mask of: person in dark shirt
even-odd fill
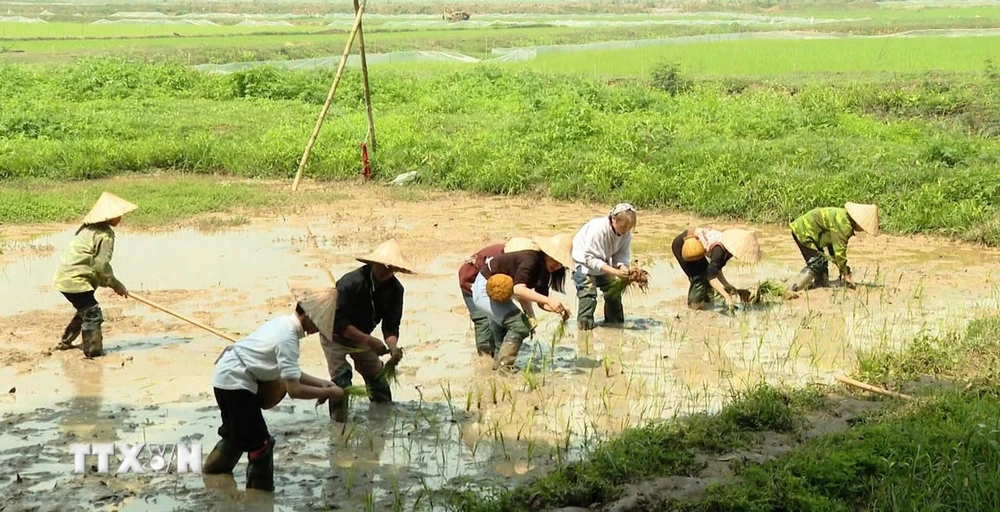
[[[557,235],[551,238],[533,239],[537,248],[508,252],[486,260],[472,286],[473,304],[489,318],[494,342],[499,348],[495,357],[493,368],[512,368],[524,339],[528,337],[537,324],[532,303],[540,305],[543,310],[558,314],[565,319],[569,317],[569,312],[559,300],[547,295],[548,287],[562,293],[567,269],[573,265],[571,252],[572,238],[567,235]],[[513,282],[513,297],[502,302],[491,299],[487,292],[487,280],[495,274],[504,274],[510,276]],[[515,298],[522,305],[523,313],[514,303]],[[536,291],[540,286],[546,293]]]
[[[723,232],[706,228],[691,228],[675,237],[672,246],[672,252],[690,282],[687,301],[688,306],[693,309],[706,309],[710,303],[711,290],[715,291],[723,298],[730,309],[735,306],[733,295],[737,295],[744,302],[750,299],[750,290],[736,288],[728,282],[723,272],[725,266],[733,257],[755,265],[760,259],[759,245],[755,233],[741,229],[731,229]]]
[[[476,278],[487,259],[495,258],[506,252],[537,248],[530,239],[522,238],[513,238],[505,244],[494,244],[483,248],[468,258],[459,269],[458,273],[460,288],[474,326],[476,347],[478,355],[482,356],[495,357],[496,351],[499,347],[495,344],[489,320],[485,313],[475,306],[472,297],[472,287]],[[535,291],[547,296],[548,292],[547,282],[544,286],[536,286]]]
[[[404,288],[395,275],[399,273],[414,274],[401,254],[397,242],[393,239],[382,244],[370,255],[356,258],[365,265],[342,276],[336,283],[338,298],[332,338],[321,337],[321,343],[332,380],[342,389],[352,384],[352,370],[347,361],[348,354],[353,360],[355,368],[362,376],[370,390],[372,402],[392,402],[392,397],[388,383],[376,378],[383,366],[379,356],[389,354],[396,358],[402,357],[402,352],[398,345],[399,329],[402,315]],[[329,406],[331,417],[338,421],[346,421],[346,415],[341,403],[330,401]],[[384,342],[370,335],[380,323]]]

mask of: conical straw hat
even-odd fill
[[[521,237],[513,237],[505,244],[504,253],[508,253],[529,250],[539,251],[540,249],[536,243],[532,239]]]
[[[95,224],[108,221],[115,218],[121,217],[137,209],[138,206],[119,197],[105,190],[81,223],[85,225]]]
[[[393,238],[379,245],[370,255],[359,257],[356,260],[366,263],[376,263],[395,268],[400,272],[407,274],[416,274],[410,269],[410,265],[402,255],[401,251],[398,244]]]
[[[848,214],[865,232],[874,236],[878,234],[879,227],[878,210],[877,205],[871,204],[862,204],[847,202],[845,205]]]
[[[759,262],[761,257],[761,251],[757,237],[755,233],[746,229],[735,228],[723,231],[722,243],[723,247],[739,260],[751,264],[755,264]]]
[[[572,237],[565,234],[558,234],[549,238],[535,238],[534,241],[541,251],[561,264],[565,267],[571,268],[575,265],[571,255],[572,247]]]
[[[293,290],[297,303],[319,330],[320,334],[328,338],[332,337],[337,303],[337,293],[336,288],[301,288]]]

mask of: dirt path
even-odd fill
[[[773,383],[830,382],[834,373],[851,365],[856,349],[897,345],[922,331],[933,332],[960,324],[996,302],[994,266],[1000,253],[931,238],[877,237],[852,241],[850,254],[859,289],[831,288],[812,292],[797,300],[728,316],[716,311],[692,312],[683,305],[688,283],[668,252],[672,238],[696,219],[682,215],[641,212],[634,251],[652,273],[651,292],[626,298],[627,327],[578,336],[573,326],[551,353],[554,322],[547,319],[518,359],[534,370],[498,377],[476,358],[468,319],[455,274],[464,257],[483,246],[516,235],[570,233],[611,206],[561,203],[531,198],[477,197],[420,190],[339,185],[346,198],[308,210],[294,218],[256,218],[244,229],[209,233],[188,230],[152,234],[120,229],[114,263],[117,274],[132,290],[230,333],[242,335],[292,306],[287,282],[327,283],[322,265],[338,276],[356,267],[355,257],[394,235],[416,266],[419,276],[402,276],[406,294],[401,343],[407,350],[392,408],[355,404],[345,433],[309,402],[289,400],[266,414],[279,443],[274,501],[243,493],[244,465],[238,466],[235,483],[187,475],[74,477],[66,442],[201,442],[207,454],[216,441],[218,421],[210,384],[212,363],[226,342],[145,306],[101,291],[108,356],[88,362],[79,351],[48,353],[72,312],[67,302],[49,286],[60,252],[72,234],[72,226],[35,226],[5,230],[6,248],[0,256],[0,388],[13,391],[1,397],[0,461],[20,474],[21,484],[11,475],[0,487],[21,508],[70,510],[92,500],[124,510],[166,510],[209,503],[301,510],[331,502],[362,510],[370,492],[378,510],[392,507],[397,496],[407,502],[457,476],[519,478],[541,471],[603,435],[656,418],[719,407],[730,389],[765,379]],[[734,284],[749,286],[764,278],[791,279],[803,264],[785,229],[759,228],[765,258],[755,269],[732,263],[725,273]],[[326,367],[316,337],[302,341],[303,370],[323,376]],[[306,226],[317,236],[318,251],[306,237]]]

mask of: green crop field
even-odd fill
[[[671,4],[656,2],[483,2],[462,4],[473,10],[472,23],[449,25],[437,21],[444,2],[373,2],[372,12],[405,16],[370,16],[365,37],[369,54],[419,50],[454,51],[476,58],[496,57],[494,49],[769,31],[766,39],[687,42],[625,49],[541,50],[529,59],[498,62],[432,62],[402,57],[372,64],[369,69],[378,146],[370,154],[377,183],[414,170],[419,186],[507,195],[528,194],[570,201],[631,202],[641,208],[665,209],[722,221],[784,225],[810,208],[854,201],[878,203],[882,230],[893,235],[940,237],[966,251],[969,265],[993,265],[980,246],[1000,247],[1000,36],[966,34],[873,37],[914,30],[1000,30],[1000,5],[925,7],[869,2],[726,2]],[[285,2],[225,2],[94,4],[0,2],[6,16],[58,11],[50,24],[0,23],[0,226],[76,221],[105,177],[143,205],[137,224],[165,227],[205,212],[231,214],[303,203],[263,184],[292,179],[330,87],[336,68],[290,70],[264,64],[229,73],[200,72],[194,65],[339,56],[345,43],[344,17],[294,19],[292,27],[90,24],[119,11],[159,10],[172,16],[208,11],[324,14],[350,6]],[[628,510],[744,511],[757,510],[997,510],[1000,506],[997,383],[1000,331],[994,282],[985,279],[968,284],[983,296],[984,317],[956,334],[890,341],[902,351],[858,353],[854,374],[890,388],[921,379],[921,398],[843,427],[843,433],[801,438],[765,463],[732,459],[732,479],[678,504],[664,498]],[[762,430],[797,437],[800,423],[824,401],[814,390],[783,392],[762,384],[739,394],[717,414],[635,428],[592,449],[584,458],[518,488],[460,490],[447,497],[454,511],[534,510],[608,503],[631,485],[662,477],[685,479],[698,472],[696,453],[716,456],[748,446]],[[367,125],[360,70],[346,70],[306,170],[307,180],[334,182],[357,177]],[[856,291],[887,301],[918,302],[887,283]],[[888,338],[897,319],[865,312]],[[825,302],[839,306],[853,297],[838,289]],[[924,327],[924,310],[905,319]],[[815,329],[803,323],[785,326],[788,332]]]
[[[831,39],[815,40],[764,40],[730,41],[639,48],[635,49],[547,53],[520,65],[539,70],[559,72],[577,72],[598,75],[646,76],[655,64],[662,61],[677,62],[685,72],[703,75],[728,76],[770,76],[795,74],[836,73],[856,74],[871,73],[911,73],[929,71],[952,72],[982,71],[989,60],[1000,63],[1000,33],[996,36],[943,38],[939,37]]]

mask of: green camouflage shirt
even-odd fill
[[[829,245],[833,250],[833,260],[842,275],[850,275],[851,271],[847,263],[847,248],[848,240],[856,233],[845,208],[826,207],[824,208],[816,208],[801,216],[791,223],[790,227],[794,235],[802,244],[822,252]]]
[[[53,286],[58,290],[65,293],[82,293],[94,290],[100,286],[110,287],[117,282],[110,263],[113,254],[115,237],[114,231],[106,224],[84,226],[74,237],[67,251],[62,255],[60,267],[55,276]]]

